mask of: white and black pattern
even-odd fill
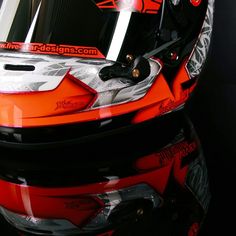
[[[191,191],[199,202],[203,208],[205,212],[207,212],[209,205],[211,197],[211,195],[209,185],[208,173],[206,165],[204,156],[202,151],[200,151],[200,153],[198,157],[195,161],[190,164],[186,180],[186,184],[187,186]]]
[[[208,0],[208,5],[206,17],[198,40],[196,44],[193,52],[186,67],[188,71],[191,78],[193,78],[199,75],[205,62],[209,48],[211,40],[212,31],[213,27],[213,22],[214,4],[215,0]]]
[[[92,230],[106,227],[110,225],[112,222],[110,221],[112,212],[121,204],[124,202],[128,202],[143,199],[147,201],[151,201],[153,209],[157,208],[161,208],[163,200],[156,191],[146,184],[139,184],[137,185],[133,185],[133,186],[117,190],[106,192],[102,194],[95,195],[99,200],[103,202],[104,206],[103,210],[99,212],[100,213],[96,215],[96,217],[91,220],[83,229],[84,230],[88,230],[88,231]],[[119,178],[116,176],[111,176],[107,177],[110,181],[114,180],[119,181]]]
[[[97,100],[93,106],[93,108],[107,105],[108,104],[118,104],[133,101],[135,101],[141,98],[147,93],[148,89],[152,86],[153,82],[159,73],[161,69],[161,65],[155,61],[154,61],[150,59],[151,72],[149,76],[144,80],[138,83],[134,83],[131,81],[124,78],[114,79],[104,82],[102,82],[103,84],[94,90],[99,91],[99,96]]]
[[[0,53],[0,92],[5,93],[34,92],[43,91],[50,91],[57,88],[67,73],[69,73],[93,89],[98,93],[98,97],[92,108],[117,104],[138,100],[144,96],[152,85],[153,82],[161,70],[161,65],[156,61],[152,59],[149,59],[151,70],[150,75],[144,80],[138,83],[135,83],[128,79],[124,78],[116,78],[103,82],[99,76],[99,71],[106,66],[111,66],[114,62],[103,60],[93,60],[73,58],[60,57],[40,55],[33,55],[18,53]],[[6,64],[22,66],[29,65],[34,67],[34,71],[16,70],[7,70],[5,67]]]
[[[61,61],[49,60],[48,61],[49,57],[39,56],[34,56],[28,57],[27,55],[23,55],[19,53],[0,53],[0,91],[4,93],[34,92],[37,91],[49,91],[55,89],[59,85],[67,71],[68,71],[70,67],[64,65]],[[7,65],[13,65],[22,66],[29,65],[34,67],[34,70],[30,71],[24,70],[9,70],[4,67]]]

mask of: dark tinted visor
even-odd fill
[[[115,61],[124,61],[128,53],[137,56],[142,55],[146,52],[155,48],[156,44],[156,34],[161,20],[161,10],[162,0],[156,1],[147,8],[143,5],[143,0],[124,1],[78,0],[0,0],[0,52],[8,50],[36,53],[96,58],[104,58]]]

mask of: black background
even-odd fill
[[[235,207],[236,197],[234,191],[235,186],[236,160],[236,65],[236,1],[232,0],[216,0],[215,11],[213,34],[211,47],[205,67],[193,96],[187,104],[187,110],[194,124],[202,143],[208,167],[212,199],[208,214],[205,220],[205,222],[200,236],[217,235],[235,235]],[[0,235],[13,235],[9,232],[5,234],[3,224],[0,227]]]
[[[236,62],[235,58],[236,54],[236,1],[230,0],[216,0],[215,7],[215,13],[213,33],[211,48],[208,59],[194,95],[190,100],[187,107],[190,116],[201,140],[207,161],[212,195],[212,199],[208,215],[203,228],[202,235],[235,235],[235,217],[236,195],[234,192],[236,176]]]

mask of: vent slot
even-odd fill
[[[16,71],[33,71],[35,70],[35,66],[31,65],[17,65],[9,64],[5,64],[4,67],[5,70]]]

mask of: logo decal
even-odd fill
[[[63,109],[61,110],[65,110],[70,109],[68,110],[74,109],[81,108],[79,107],[87,105],[83,102],[82,101],[78,102],[77,101],[75,102],[68,100],[70,101],[64,100],[60,101],[59,100],[56,104],[56,106],[55,111],[59,110]]]
[[[142,13],[157,14],[160,8],[163,1],[164,0],[95,0],[96,4],[100,9],[104,10],[123,11],[129,11]]]
[[[18,42],[8,42],[4,43],[0,43],[0,49],[14,50],[24,52],[29,52],[37,54],[49,54],[65,56],[83,57],[88,58],[106,58],[102,54],[97,48],[93,47],[74,46],[68,45],[45,44],[41,43],[31,43],[27,44]]]

